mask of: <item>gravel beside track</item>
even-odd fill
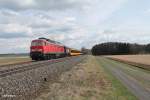
[[[10,69],[7,73],[9,73],[10,74],[6,74],[6,72],[7,71],[1,70],[0,75],[0,100],[29,100],[33,97],[39,94],[39,90],[41,89],[43,84],[47,81],[49,81],[53,80],[59,76],[60,76],[60,74],[66,71],[71,69],[74,65],[80,62],[86,58],[86,56],[76,56],[74,57],[69,57],[57,59],[50,61],[46,61],[34,62],[30,64],[20,65],[22,66],[17,65],[16,70],[13,69],[11,72]],[[18,69],[19,67],[19,71]]]

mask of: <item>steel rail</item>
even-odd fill
[[[5,77],[12,74],[23,72],[25,71],[34,69],[48,65],[49,65],[61,62],[68,60],[69,60],[74,57],[66,57],[67,58],[52,59],[54,60],[43,61],[39,63],[38,62],[34,64],[25,65],[21,65],[18,67],[4,70],[0,70],[0,77]]]

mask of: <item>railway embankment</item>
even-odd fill
[[[16,71],[16,73],[13,73],[9,74],[11,72],[9,71],[5,73],[9,75],[6,75],[2,77],[0,77],[0,99],[3,100],[29,100],[33,98],[38,95],[39,95],[40,91],[45,87],[43,85],[47,83],[45,82],[53,82],[53,80],[56,80],[62,73],[67,71],[74,67],[77,64],[86,58],[86,56],[79,56],[75,57],[65,58],[62,59],[61,57],[61,61],[56,63],[52,63],[51,65],[51,62],[44,64],[41,65],[39,64],[40,67],[37,67],[22,71]],[[36,66],[38,66],[37,63]],[[33,68],[33,65],[32,66]]]

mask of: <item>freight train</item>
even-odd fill
[[[40,39],[33,40],[31,43],[30,52],[30,56],[32,59],[33,60],[46,60],[58,58],[62,57],[71,56],[81,55],[82,54],[81,51],[67,47],[60,43],[46,38],[38,38]]]

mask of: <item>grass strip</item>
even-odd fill
[[[137,100],[137,98],[130,92],[128,90],[118,79],[114,76],[113,75],[107,67],[109,65],[108,62],[106,62],[104,58],[97,58],[97,61],[99,64],[104,70],[107,74],[107,78],[111,81],[113,89],[114,90],[112,90],[114,94],[113,93],[114,97],[114,100]]]

